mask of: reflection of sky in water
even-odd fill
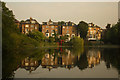
[[[32,78],[88,78],[86,77],[91,78],[103,78],[101,77],[106,78],[118,78],[118,73],[116,69],[114,68],[110,68],[109,71],[106,67],[104,62],[102,61],[100,65],[99,66],[95,66],[95,67],[91,69],[92,68],[88,68],[82,71],[78,69],[80,68],[77,67],[73,68],[70,70],[64,68],[60,68],[60,67],[56,69],[52,69],[50,72],[48,69],[43,68],[40,66],[34,71],[31,73],[30,73],[24,69],[20,69],[20,68],[16,71],[15,72],[15,78],[19,78],[23,77],[24,78],[29,78],[27,77]]]
[[[35,71],[34,70],[30,73],[31,72],[27,71],[23,68],[18,68],[15,72],[15,78],[118,78],[118,71],[114,68],[111,66],[111,68],[107,69],[105,62],[102,60],[100,60],[101,56],[101,52],[98,50],[91,49],[87,51],[85,57],[86,55],[86,61],[88,61],[88,66],[82,70],[80,70],[76,65],[80,62],[81,58],[80,60],[81,55],[79,54],[76,55],[74,54],[69,50],[65,49],[65,52],[67,52],[67,54],[53,53],[51,54],[47,53],[43,56],[42,61],[39,67],[38,68],[38,64]],[[68,65],[74,66],[70,68],[71,69],[68,69]],[[60,61],[59,59],[58,61],[58,57],[60,57],[62,59],[61,62]],[[61,64],[58,64],[59,61]],[[78,65],[81,66],[81,65],[82,64]],[[54,55],[56,54],[57,56]],[[51,71],[50,69],[51,67]],[[54,66],[56,67],[53,67]]]

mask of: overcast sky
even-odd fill
[[[115,24],[118,20],[118,2],[7,2],[7,7],[8,7],[12,10],[14,14],[16,19],[21,20],[25,20],[29,18],[29,17],[33,17],[34,18],[40,23],[47,21],[50,19],[52,19],[54,21],[71,21],[77,24],[80,22],[78,21],[84,21],[88,23],[92,22],[97,25],[103,28],[108,24],[106,23]]]

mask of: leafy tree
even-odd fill
[[[67,38],[68,40],[68,36],[66,35],[64,36],[60,36],[60,40],[64,40],[64,42]]]
[[[54,32],[54,37],[56,42],[60,41],[59,40],[58,37],[59,34],[55,32],[55,29]]]
[[[55,38],[50,36],[49,38],[49,42],[53,43],[55,39],[53,39]]]
[[[59,22],[58,23],[59,26],[62,26],[66,23],[63,21]]]
[[[15,24],[15,19],[12,11],[7,8],[4,2],[2,2],[2,58],[3,56],[2,60],[3,64],[2,65],[2,78],[3,80],[10,77],[13,71],[17,68],[18,64],[18,60],[14,60],[14,59],[19,58],[21,57],[17,56],[21,54],[22,56],[23,52],[27,51],[26,50],[26,46],[29,46],[29,48],[32,47],[32,48],[38,45],[38,42],[30,38],[23,34],[21,34],[19,30]],[[17,63],[15,66],[14,63]],[[13,64],[12,66],[11,68],[11,64]],[[10,64],[9,62],[10,60]]]
[[[109,23],[106,27],[106,29],[103,36],[102,35],[102,39],[106,45],[107,43],[114,44],[120,44],[119,40],[120,42],[120,19],[117,24],[116,24],[111,27],[110,28],[110,24]]]
[[[29,32],[28,36],[31,38],[32,38],[38,41],[39,42],[46,40],[45,39],[45,37],[42,32],[36,31],[31,31],[33,32]]]
[[[82,38],[78,37],[74,37],[70,42],[71,45],[75,48],[79,47],[83,47],[84,45],[84,40]]]
[[[106,29],[110,29],[111,24],[107,24]]]
[[[81,70],[83,70],[87,68],[88,67],[88,63],[86,54],[81,54],[81,55],[77,63],[77,67]]]
[[[79,21],[79,25],[78,23],[76,30],[77,29],[78,34],[80,34],[81,38],[85,39],[87,35],[88,28],[88,24],[86,22],[82,21],[80,23]]]

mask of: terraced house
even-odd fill
[[[77,35],[77,33],[75,32],[77,32],[75,27],[77,26],[72,22],[68,21],[70,22],[66,22],[61,28],[63,29],[61,29],[62,33],[62,37],[63,36],[67,35],[68,36],[68,40],[69,40]]]
[[[40,25],[34,18],[33,20],[30,16],[30,19],[28,19],[25,21],[23,21],[19,22],[19,21],[15,19],[15,22],[18,28],[20,28],[20,32],[22,32],[24,34],[30,33],[29,32],[34,30],[37,31],[41,31],[43,34],[44,35],[47,37],[54,37],[54,33],[58,34],[59,39],[60,37],[61,36],[68,36],[68,39],[65,41],[71,41],[69,40],[76,36],[78,36],[77,33],[76,27],[77,27],[75,23],[68,21],[70,22],[63,22],[61,25],[61,22],[53,22],[51,19],[47,22],[43,22],[41,26],[40,27]],[[88,40],[100,40],[101,38],[102,33],[103,29],[92,23],[87,24],[89,25],[88,32],[87,36]],[[41,30],[40,28],[41,27]]]
[[[54,37],[54,30],[57,34],[58,32],[58,22],[55,22],[51,21],[51,19],[47,22],[43,22],[42,25],[42,32],[46,37],[50,37],[50,36]]]
[[[88,34],[87,33],[88,40],[100,40],[101,39],[102,29],[103,28],[97,27],[99,26],[92,24],[94,23],[89,23]]]
[[[36,30],[34,31],[39,31],[39,27],[40,27],[39,23],[34,19],[33,20],[30,16],[30,19],[28,19],[25,21],[21,21],[20,26],[20,31],[25,34],[26,34],[30,31]]]
[[[43,22],[42,25],[42,32],[46,37],[50,37],[50,36],[54,37],[54,32],[60,36],[58,37],[67,35],[69,40],[75,36],[76,34],[75,28],[75,24],[69,21],[70,22],[65,22],[62,26],[57,23],[59,22],[53,22],[51,19],[47,22]]]

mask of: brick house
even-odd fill
[[[57,34],[58,32],[58,22],[55,22],[51,21],[51,19],[47,22],[43,22],[42,27],[42,32],[46,37],[50,37],[50,36],[54,37],[54,30]]]
[[[42,32],[46,37],[50,37],[50,36],[54,37],[54,29],[55,31],[59,36],[63,36],[68,35],[69,37],[68,38],[69,40],[76,35],[76,33],[75,24],[69,21],[70,22],[64,22],[66,23],[62,26],[58,25],[58,22],[55,22],[51,21],[51,19],[47,22],[43,22],[42,25]]]
[[[70,22],[66,22],[62,27],[62,31],[61,29],[62,33],[62,37],[63,36],[67,35],[68,36],[68,40],[69,40],[74,37],[76,36],[76,32],[77,32],[75,28],[77,26],[75,24],[69,21]]]
[[[99,26],[92,24],[94,23],[89,23],[88,34],[87,33],[88,40],[100,40],[101,39],[102,29],[103,28],[97,27]]]
[[[15,21],[15,25],[18,27],[16,28],[20,28],[20,23],[16,18]]]
[[[30,31],[36,30],[34,31],[39,31],[40,24],[34,19],[33,20],[30,16],[30,19],[28,19],[25,21],[21,21],[20,25],[20,29],[22,33],[26,34]]]

